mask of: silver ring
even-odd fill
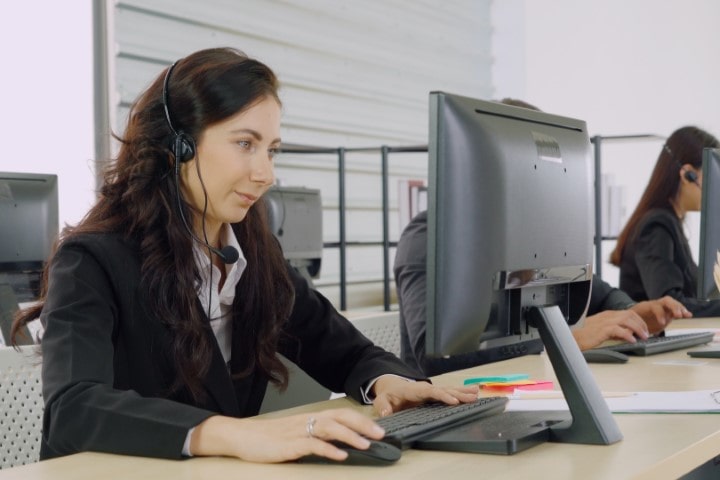
[[[316,420],[314,417],[309,417],[306,424],[306,429],[308,437],[315,438],[314,427]]]

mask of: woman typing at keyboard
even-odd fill
[[[45,328],[42,340],[44,415],[41,455],[43,459],[89,450],[123,454],[175,458],[199,455],[226,455],[259,462],[283,462],[312,454],[341,461],[348,453],[328,442],[334,439],[361,450],[385,433],[371,419],[354,410],[340,409],[274,419],[255,419],[269,383],[285,387],[289,374],[276,354],[287,356],[331,391],[343,391],[359,402],[372,403],[381,416],[428,401],[456,404],[476,400],[477,388],[436,388],[421,375],[367,340],[298,274],[286,265],[281,249],[267,225],[261,197],[274,182],[273,157],[279,147],[281,110],[276,77],[268,67],[233,49],[209,49],[185,57],[159,75],[132,106],[117,158],[106,173],[98,201],[78,225],[65,229],[47,268],[42,302],[18,316],[13,329],[16,335],[28,321],[39,316]]]
[[[611,262],[620,268],[620,287],[637,301],[652,299],[669,296],[679,301],[697,317],[711,317],[720,315],[720,301],[697,298],[697,283],[698,267],[694,260],[683,227],[687,212],[701,210],[702,186],[702,157],[704,148],[720,148],[720,141],[708,132],[693,126],[685,126],[673,132],[662,147],[651,176],[639,202],[619,236],[615,250],[611,254]]]

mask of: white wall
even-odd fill
[[[93,168],[94,142],[92,70],[92,17],[90,0],[59,2],[52,0],[40,0],[32,2],[17,1],[5,7],[0,19],[0,57],[3,63],[0,85],[3,112],[0,116],[0,131],[3,147],[0,171],[7,171],[57,174],[59,185],[59,215],[61,227],[66,222],[76,223],[83,215],[94,200],[94,177]]]
[[[491,29],[489,16],[491,0],[444,0],[438,10],[439,0],[307,0],[292,2],[280,0],[245,0],[236,3],[223,0],[117,0],[109,10],[112,32],[110,36],[111,92],[114,131],[122,133],[131,102],[165,66],[197,49],[221,45],[235,46],[271,66],[279,76],[283,115],[281,133],[283,142],[326,147],[376,147],[374,152],[353,152],[346,154],[345,201],[346,238],[349,243],[382,241],[381,171],[379,146],[426,145],[428,132],[428,91],[441,90],[476,97],[488,97],[492,94],[490,45]],[[276,176],[286,185],[321,189],[324,242],[339,242],[339,199],[337,155],[284,153],[276,159]],[[347,251],[348,309],[382,304],[383,251],[378,245],[350,246]],[[402,229],[398,201],[400,181],[427,177],[427,153],[393,153],[388,161],[389,239],[396,242]],[[321,274],[314,284],[335,303],[339,304],[340,261],[338,248],[324,249]]]
[[[720,20],[720,2],[713,0],[656,1],[648,0],[504,0],[494,2],[493,24],[496,28],[493,48],[496,61],[494,74],[497,96],[511,96],[525,99],[544,110],[586,120],[590,136],[651,133],[667,136],[682,125],[694,124],[720,137],[720,40],[718,36]],[[613,143],[603,147],[603,170],[614,174],[618,182],[626,186],[626,216],[631,213],[645,186],[663,143],[657,140]],[[698,214],[693,214],[686,223],[691,246],[697,253],[698,235]],[[616,285],[618,271],[603,264],[605,279]],[[615,242],[604,242],[603,255],[606,259]]]
[[[720,90],[716,84],[720,76],[720,41],[717,37],[720,3],[715,0],[691,0],[664,2],[649,0],[496,0],[494,6],[495,98],[511,96],[525,99],[545,110],[587,120],[591,136],[650,132],[666,135],[683,124],[694,123],[720,136]],[[92,89],[92,25],[90,0],[63,2],[41,0],[34,2],[15,2],[0,19],[0,53],[5,65],[0,80],[3,102],[0,130],[5,148],[0,170],[58,173],[60,184],[60,222],[78,222],[94,199]],[[626,186],[628,212],[636,204],[661,145],[658,141],[610,144],[603,148],[605,171],[613,172]],[[691,245],[696,248],[698,237],[695,218],[688,222]],[[613,283],[617,276],[611,271],[604,276]],[[604,247],[606,257],[613,245],[607,242]]]

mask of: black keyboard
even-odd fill
[[[711,342],[714,337],[714,332],[709,331],[707,332],[698,332],[660,337],[651,337],[645,340],[639,340],[635,343],[623,343],[599,347],[599,349],[613,350],[618,352],[642,356],[651,355],[695,346]]]
[[[425,404],[395,413],[389,416],[378,419],[377,423],[385,429],[386,434],[383,441],[404,449],[411,447],[414,442],[434,434],[473,420],[502,413],[505,409],[507,397],[480,397],[476,402],[453,405],[438,403]]]

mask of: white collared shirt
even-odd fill
[[[244,256],[236,237],[229,225],[225,224],[222,228],[221,235],[221,243],[225,246],[233,246],[240,254],[237,262],[223,266],[226,270],[226,278],[221,290],[219,284],[221,273],[218,267],[213,264],[208,256],[207,248],[199,244],[195,243],[193,247],[193,254],[200,278],[196,286],[196,290],[204,311],[208,316],[211,327],[215,335],[223,357],[226,363],[230,362],[231,355],[232,333],[231,311],[237,285],[247,265],[247,261]]]
[[[226,278],[221,290],[219,286],[221,272],[211,261],[208,255],[207,248],[197,243],[193,243],[193,255],[200,277],[196,287],[197,294],[203,308],[207,315],[226,365],[230,360],[232,352],[232,327],[231,316],[232,306],[235,296],[235,289],[247,265],[247,261],[244,256],[236,237],[230,226],[226,224],[222,226],[221,237],[221,243],[226,246],[234,246],[240,254],[237,262],[224,266],[226,273]],[[187,433],[182,452],[183,456],[191,456],[189,449],[191,436],[196,427],[192,427]]]

